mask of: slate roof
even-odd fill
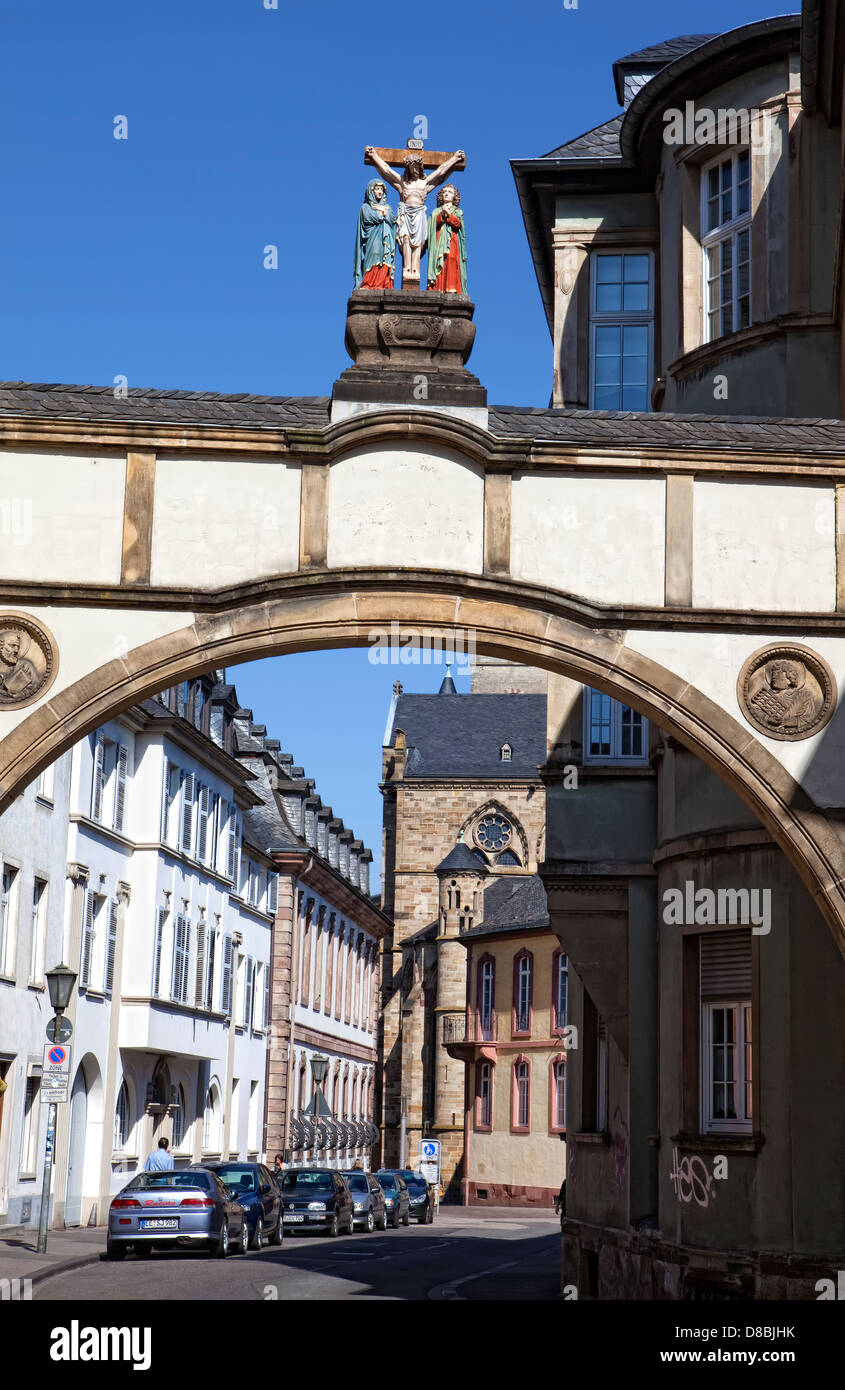
[[[494,406],[489,411],[489,431],[496,436],[520,435],[539,442],[545,441],[597,447],[636,446],[679,448],[698,447],[713,451],[733,451],[739,448],[767,452],[802,452],[841,455],[845,452],[845,421],[834,419],[703,415],[662,412],[635,413]]]
[[[498,876],[484,891],[484,916],[481,924],[461,934],[461,939],[484,936],[499,932],[548,928],[550,924],[546,894],[542,881],[536,874],[529,877],[519,876]]]
[[[488,872],[486,865],[471,851],[466,843],[461,840],[435,868],[436,873],[445,875],[450,873],[470,871],[474,873],[483,875]]]
[[[616,60],[619,65],[631,65],[638,62],[647,65],[658,63],[667,64],[716,37],[715,33],[702,35],[687,35],[675,37],[644,48]]]
[[[19,382],[0,382],[0,415],[22,414],[45,417],[107,419],[178,424],[196,423],[253,429],[297,425],[321,427],[329,424],[329,397],[293,397],[137,388],[130,388],[125,398],[116,397],[114,386],[74,385]]]
[[[619,139],[623,118],[621,114],[557,147],[541,158],[546,159],[585,159],[612,158],[621,159]]]
[[[510,406],[490,406],[489,428],[492,435],[527,437],[537,441],[613,448],[627,445],[672,448],[697,446],[713,451],[747,448],[753,450],[845,455],[845,420],[691,414],[606,412]],[[215,425],[253,429],[299,426],[326,428],[329,424],[329,397],[276,397],[177,391],[130,391],[127,401],[115,400],[111,387],[0,383],[0,414],[64,418],[127,419],[139,422]]]
[[[546,696],[541,694],[459,694],[451,696],[403,694],[397,697],[388,743],[392,746],[396,730],[403,729],[409,748],[404,777],[432,777],[513,778],[536,777],[538,767],[546,761]],[[500,748],[506,742],[512,746],[512,759],[504,764],[500,757]]]

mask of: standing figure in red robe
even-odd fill
[[[463,214],[460,208],[460,194],[454,186],[447,183],[438,191],[437,208],[429,217],[428,238],[428,290],[441,292],[467,294],[466,269],[466,246]]]

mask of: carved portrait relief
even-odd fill
[[[55,677],[58,662],[55,640],[46,628],[26,615],[3,611],[0,615],[0,709],[17,708],[30,704],[44,693]]]
[[[829,666],[817,653],[806,647],[778,644],[759,650],[748,659],[741,670],[738,682],[738,699],[745,718],[759,731],[769,737],[785,741],[807,738],[822,729],[834,713],[837,697],[835,678]]]

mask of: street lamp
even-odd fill
[[[48,1105],[48,1116],[37,1249],[40,1254],[46,1252],[52,1170],[57,1116],[57,1102],[51,1099]],[[51,1005],[55,1016],[52,1022],[52,1039],[59,1042],[60,1036],[58,1028],[62,1016],[68,1007],[77,975],[63,963],[46,972],[46,977]],[[66,1022],[65,1029],[70,1030],[70,1025]]]
[[[328,1070],[328,1059],[324,1056],[318,1054],[311,1057],[310,1062],[314,1087],[313,1109],[314,1113],[314,1163],[317,1164],[318,1144],[318,1126],[321,1110],[320,1104],[322,1087]]]

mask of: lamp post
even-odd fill
[[[320,1115],[320,1107],[321,1089],[326,1077],[328,1066],[328,1059],[321,1055],[314,1055],[310,1060],[314,1089],[313,1105],[314,1113],[314,1163],[317,1164],[318,1144],[318,1126]]]
[[[48,1105],[48,1116],[37,1249],[39,1253],[46,1253],[51,1184],[57,1113],[57,1103],[52,1099]],[[59,964],[46,974],[50,1000],[54,1013],[53,1025],[57,1025],[68,1006],[77,977],[76,973],[64,964]]]

